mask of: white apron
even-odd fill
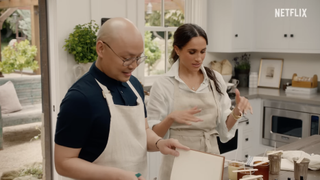
[[[110,129],[108,141],[106,147],[102,153],[93,163],[99,165],[113,167],[125,170],[134,172],[141,173],[143,177],[147,178],[147,139],[145,126],[144,105],[142,100],[139,94],[129,81],[127,82],[130,87],[137,97],[137,105],[133,106],[115,105],[112,98],[111,92],[103,85],[96,80],[102,90],[103,97],[105,98],[108,105],[111,116],[110,123]],[[66,180],[70,178],[62,178]]]
[[[216,137],[218,134],[217,129],[216,131],[218,116],[219,116],[216,98],[214,98],[214,94],[211,90],[207,93],[196,93],[190,92],[180,91],[178,82],[175,79],[174,98],[174,104],[173,111],[185,110],[190,109],[196,106],[202,111],[194,116],[198,117],[204,121],[202,122],[191,123],[193,125],[187,125],[181,124],[174,122],[170,128],[170,137],[178,140],[182,144],[192,149],[214,154],[220,154],[218,146]],[[168,155],[163,155],[162,162],[160,169],[159,176],[159,180],[170,180],[172,167],[174,159],[174,156]],[[215,88],[213,84],[210,79],[210,87]]]

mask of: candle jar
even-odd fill
[[[244,165],[239,163],[233,162],[229,162],[228,167],[228,174],[229,180],[237,180],[237,173],[235,172],[231,172],[234,170],[238,170],[238,169],[243,167]]]
[[[297,163],[297,160],[300,158],[293,158],[294,166],[294,179],[296,180],[300,180],[300,176],[302,176],[304,180],[307,180],[308,168],[308,167],[310,160],[308,158],[304,158],[300,163]]]
[[[281,157],[282,153],[280,151],[279,153],[273,154],[268,155],[268,157],[270,165],[269,169],[269,173],[273,175],[278,175],[280,171],[281,163]]]
[[[237,172],[237,180],[239,180],[243,178],[243,176],[250,175],[252,175],[256,172],[252,171],[245,171],[241,172]],[[238,170],[252,169],[252,168],[241,167],[243,168],[239,168]]]
[[[269,178],[269,162],[266,162],[257,166],[253,166],[254,169],[258,169],[258,171],[255,171],[254,175],[262,175],[264,180],[268,180]],[[256,164],[262,162],[260,161],[254,161],[253,164]]]

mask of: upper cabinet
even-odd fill
[[[320,53],[320,20],[319,22],[320,14],[320,0],[267,0],[269,1],[261,0],[255,0],[254,13],[255,14],[254,21],[255,32],[254,41],[254,47],[253,51],[264,52],[280,52],[303,53]]]
[[[208,3],[208,37],[209,39],[208,52],[273,52],[296,53],[320,53],[320,0],[244,0],[210,0]]]
[[[208,36],[208,52],[243,52],[252,50],[253,16],[253,0],[209,0],[208,3],[208,20],[207,24],[208,30],[207,32]]]

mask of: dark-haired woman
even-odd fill
[[[206,47],[208,43],[207,36],[204,30],[200,27],[194,24],[184,24],[177,29],[174,35],[173,50],[171,54],[174,63],[169,71],[155,82],[152,87],[149,101],[147,105],[148,118],[148,122],[150,126],[158,135],[164,138],[173,138],[178,139],[180,143],[187,146],[192,149],[220,155],[216,137],[218,134],[222,142],[226,142],[234,136],[237,126],[239,118],[248,110],[253,111],[247,99],[240,96],[239,91],[236,91],[236,106],[233,111],[230,110],[231,102],[226,92],[226,86],[222,76],[217,72],[213,71],[202,65],[204,59],[206,54]],[[168,156],[163,156],[163,160],[160,169],[159,180],[170,180],[172,166],[174,157]]]

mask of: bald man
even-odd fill
[[[134,24],[123,18],[112,18],[103,24],[97,35],[96,50],[98,57],[96,61],[87,73],[76,82],[73,85],[68,91],[60,106],[60,111],[58,115],[55,138],[55,166],[58,173],[66,179],[111,180],[144,180],[147,175],[147,151],[160,151],[164,154],[179,155],[175,148],[189,149],[173,139],[163,140],[158,136],[148,127],[146,111],[144,103],[144,94],[143,89],[140,83],[132,74],[135,68],[147,58],[143,54],[144,48],[141,34]]]

